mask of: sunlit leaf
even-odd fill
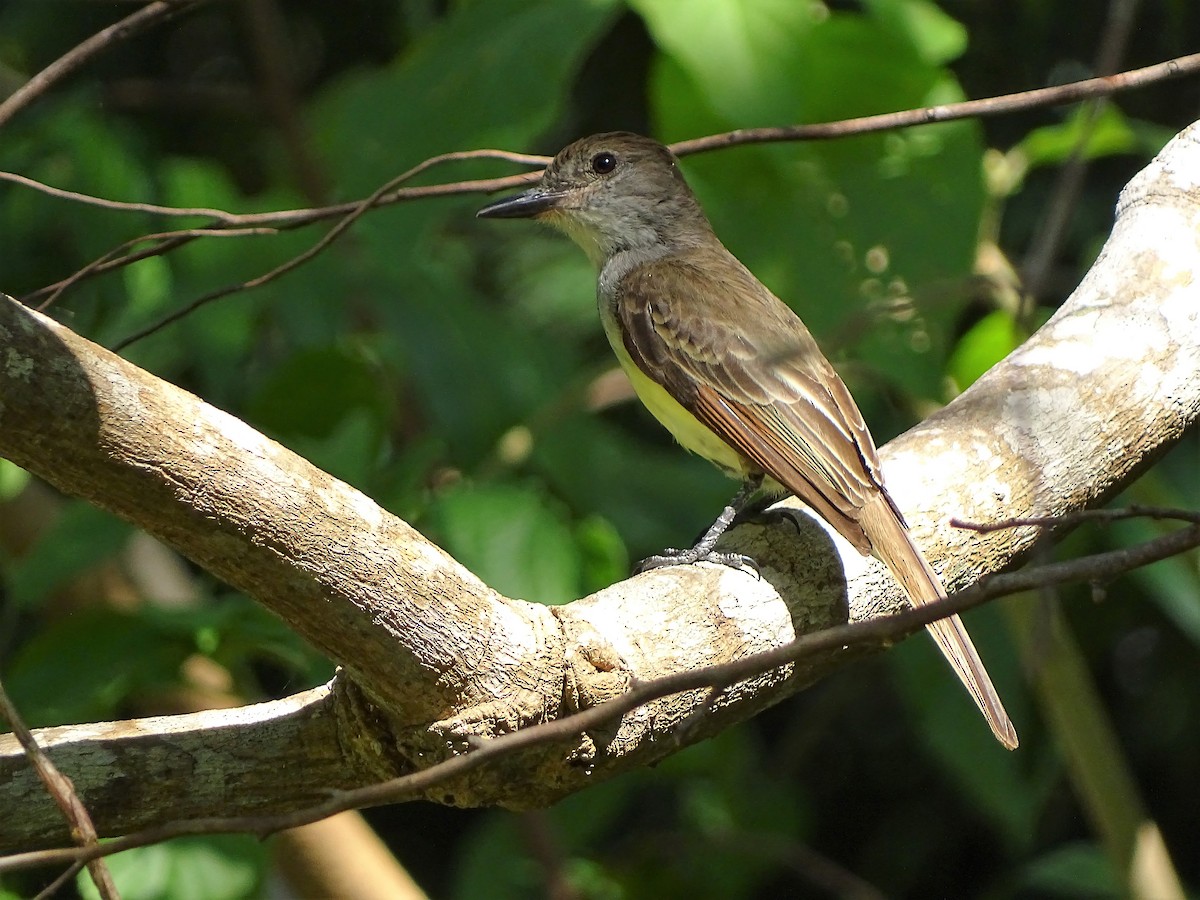
[[[994,365],[1010,353],[1022,342],[1024,335],[1012,315],[1007,310],[995,310],[982,318],[960,338],[947,364],[947,369],[958,390],[964,390]]]
[[[865,4],[880,19],[889,23],[896,33],[903,34],[917,50],[922,59],[930,63],[943,64],[958,58],[967,49],[968,37],[966,27],[949,16],[935,4],[926,0],[866,0]]]
[[[17,496],[29,482],[30,475],[24,470],[7,460],[0,459],[0,501],[7,501]]]
[[[215,835],[178,838],[166,843],[137,848],[109,857],[106,861],[121,896],[130,900],[156,900],[167,897],[177,900],[244,900],[257,896],[267,860],[265,844],[250,835]],[[99,893],[85,870],[75,880],[82,896],[88,900],[99,898]]]
[[[430,520],[448,551],[492,587],[510,597],[550,604],[566,602],[577,597],[581,576],[580,553],[574,542],[570,525],[560,510],[539,492],[514,485],[460,485],[440,494],[431,508]]]
[[[1030,132],[1018,146],[1032,166],[1061,164],[1078,151],[1083,159],[1094,159],[1106,156],[1132,152],[1139,144],[1134,131],[1119,108],[1107,102],[1093,120],[1089,107],[1081,105],[1075,108],[1067,119],[1060,124],[1041,127]]]

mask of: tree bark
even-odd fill
[[[743,524],[725,543],[758,559],[763,575],[708,565],[651,571],[559,608],[548,608],[500,596],[409,526],[245,424],[7,298],[0,301],[0,453],[54,485],[132,521],[270,609],[344,667],[332,686],[274,703],[186,716],[40,730],[39,737],[75,785],[103,835],[221,810],[222,814],[298,808],[326,789],[365,784],[427,766],[466,749],[468,736],[486,737],[569,714],[620,692],[629,682],[738,658],[838,622],[884,615],[905,603],[885,570],[800,514],[795,523]],[[951,517],[975,521],[1065,513],[1097,504],[1127,485],[1200,416],[1200,185],[1200,125],[1176,138],[1123,192],[1113,232],[1097,262],[1071,298],[1038,333],[944,409],[882,450],[888,485],[948,588],[962,587],[1021,558],[1044,533],[1036,527],[981,534],[951,528]],[[665,698],[627,715],[613,731],[522,755],[435,789],[430,800],[465,805],[538,806],[630,767],[650,763],[748,717],[845,664],[856,653],[844,651],[732,685],[713,701],[704,690]],[[0,850],[65,841],[65,828],[10,737],[0,737]],[[296,754],[297,765],[280,766],[280,753]]]

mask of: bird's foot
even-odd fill
[[[675,565],[688,565],[704,562],[720,564],[736,569],[750,568],[761,578],[761,573],[754,559],[744,554],[715,550],[710,547],[705,548],[702,542],[694,547],[686,549],[667,548],[662,553],[648,557],[637,564],[634,569],[634,575],[655,569]]]
[[[686,549],[667,548],[663,553],[643,559],[634,569],[634,574],[672,565],[687,565],[703,562],[715,563],[738,569],[749,566],[760,579],[761,573],[757,564],[751,557],[739,553],[714,550],[718,541],[743,511],[764,508],[758,504],[751,503],[751,498],[761,485],[762,479],[760,475],[746,481],[737,494],[693,547]]]

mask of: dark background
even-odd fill
[[[217,2],[107,52],[0,129],[0,167],[69,190],[115,199],[254,212],[356,199],[435,152],[490,147],[550,153],[586,132],[630,128],[670,141],[750,126],[822,121],[1018,91],[1091,76],[1110,31],[1105,4],[880,0],[859,3],[486,0],[463,2]],[[1043,697],[1107,715],[1117,740],[1092,747],[1093,760],[1128,767],[1186,885],[1198,885],[1200,575],[1194,553],[1110,584],[1101,603],[1085,588],[1003,601],[968,618],[1023,739],[1015,755],[998,747],[924,637],[858,665],[719,738],[530,816],[410,804],[367,814],[422,886],[436,897],[525,897],[547,893],[558,878],[592,898],[855,896],[1006,897],[1123,897],[1111,860],[1074,787],[1078,772]],[[128,357],[264,430],[415,524],[505,594],[562,603],[623,577],[631,560],[692,537],[735,487],[679,448],[605,376],[614,365],[596,320],[590,266],[573,245],[527,223],[474,221],[482,195],[424,201],[371,212],[328,252],[271,285],[214,302],[127,349]],[[1054,108],[838,141],[739,148],[688,158],[683,166],[726,244],[804,317],[853,390],[880,444],[946,402],[1044,320],[1073,289],[1106,238],[1118,190],[1200,109],[1200,79],[1191,77],[1116,96],[1087,132],[1082,107]],[[79,503],[52,496],[0,461],[0,665],[13,696],[33,725],[98,720],[290,692],[327,677],[331,668],[248,600],[187,568],[179,591],[148,569],[130,528]],[[281,235],[210,240],[75,285],[54,303],[53,315],[108,346],[206,292],[264,272],[315,242],[325,225]],[[158,217],[88,208],[0,182],[0,291],[27,297],[135,236],[176,226]],[[136,8],[131,4],[58,0],[0,5],[0,89],[10,90],[82,39]],[[1183,1],[1139,4],[1115,63],[1129,69],[1193,51],[1200,36],[1200,10]],[[173,896],[210,851],[226,861],[221,897],[255,895],[266,863],[253,840],[185,841],[157,849]],[[1126,501],[1200,507],[1194,432],[1127,493]],[[1067,159],[1081,152],[1087,172],[1046,270],[1028,273]],[[1076,695],[1039,665],[1046,635],[1058,628],[1098,695]],[[1073,557],[1154,536],[1158,524],[1080,530],[1052,552]],[[510,173],[511,164],[475,161],[421,175],[420,183]],[[21,896],[34,879],[0,881]]]

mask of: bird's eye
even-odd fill
[[[593,157],[591,161],[591,167],[594,173],[601,175],[605,175],[611,172],[617,167],[617,160],[615,155],[609,152],[600,152]]]

